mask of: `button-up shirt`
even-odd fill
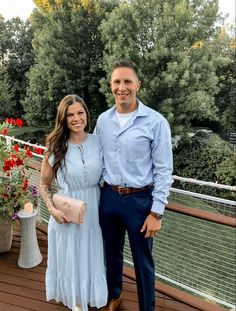
[[[153,184],[153,189],[152,194],[153,198],[153,202],[151,210],[160,214],[163,214],[172,181],[172,170],[173,166],[172,151],[170,127],[167,121],[161,114],[146,106],[138,100],[138,104],[137,113],[121,128],[115,113],[115,106],[100,115],[97,121],[95,130],[95,134],[99,135],[101,140],[105,167],[103,173],[103,178],[108,184],[129,187],[139,188]]]

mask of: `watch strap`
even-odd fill
[[[160,220],[164,217],[163,216],[162,214],[159,214],[155,212],[151,211],[150,214],[151,215],[157,219]]]

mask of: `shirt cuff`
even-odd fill
[[[151,210],[152,211],[159,214],[163,215],[164,213],[165,208],[165,204],[163,202],[155,200],[152,205]]]

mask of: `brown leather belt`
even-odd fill
[[[150,186],[150,185],[145,186],[140,188],[127,187],[119,186],[109,185],[109,184],[105,182],[104,184],[109,186],[113,190],[119,193],[119,194],[126,195],[138,192],[141,192],[146,190],[151,187]]]

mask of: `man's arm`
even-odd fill
[[[151,145],[151,156],[153,164],[153,172],[154,188],[152,192],[153,200],[151,211],[160,215],[163,215],[169,192],[170,187],[173,181],[172,175],[173,167],[173,160],[171,140],[171,134],[169,124],[164,118],[160,123],[158,128],[154,128],[154,138]],[[146,219],[142,228],[141,231],[142,232],[146,231],[145,237],[153,237],[157,231],[161,230],[161,219],[159,219],[153,215],[150,214]]]
[[[155,132],[154,139],[151,146],[151,153],[153,164],[153,172],[154,188],[152,194],[153,198],[153,202],[152,206],[151,211],[155,212],[159,214],[163,214],[165,207],[168,202],[167,199],[169,195],[169,190],[171,185],[173,181],[172,175],[173,169],[173,159],[171,139],[171,134],[169,125],[167,121],[163,119],[157,132]]]

